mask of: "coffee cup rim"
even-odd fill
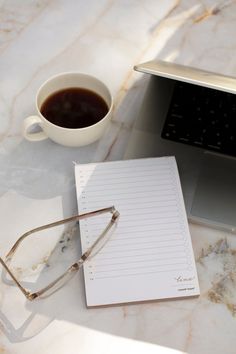
[[[113,97],[109,89],[106,84],[95,76],[81,72],[71,71],[66,71],[58,74],[53,75],[41,84],[37,91],[35,101],[37,112],[42,120],[44,120],[48,124],[53,126],[59,129],[59,130],[68,131],[79,131],[86,130],[94,126],[99,125],[102,121],[106,119],[108,114],[113,110]],[[41,112],[39,107],[38,100],[39,94],[41,91],[49,82],[58,77],[69,75],[76,75],[81,75],[79,76],[88,77],[94,79],[104,86],[108,92],[110,101],[109,108],[105,116],[97,122],[88,126],[80,128],[69,128],[60,126],[53,123],[46,118],[45,118]],[[75,86],[79,88],[83,88],[83,86]],[[91,89],[94,93],[98,93],[96,91]]]

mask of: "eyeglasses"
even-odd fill
[[[90,212],[78,215],[73,216],[63,220],[58,221],[45,225],[38,227],[27,232],[22,235],[15,243],[8,253],[6,257],[5,262],[0,256],[0,262],[10,277],[13,281],[18,287],[28,300],[33,300],[39,297],[47,296],[53,293],[63,286],[81,267],[85,261],[96,255],[101,250],[108,240],[116,225],[120,214],[115,208],[114,206],[105,208]],[[89,218],[100,215],[100,214],[111,213],[111,217],[103,230],[88,249],[82,254],[78,261],[74,263],[61,275],[51,282],[46,286],[39,290],[35,292],[31,292],[24,287],[10,268],[11,263],[17,250],[24,240],[30,236],[40,231],[52,228],[56,226],[65,224],[73,221],[77,222],[83,219]]]

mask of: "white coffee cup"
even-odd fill
[[[91,144],[100,138],[104,132],[112,116],[113,100],[109,90],[105,84],[93,76],[74,72],[70,72],[57,75],[47,80],[39,89],[36,96],[36,106],[37,114],[24,119],[23,124],[23,136],[28,140],[34,142],[43,140],[49,138],[55,142],[62,145],[72,147],[77,147]],[[96,123],[82,128],[66,128],[52,123],[43,116],[40,110],[42,105],[49,96],[56,92],[68,88],[83,88],[92,91],[104,99],[108,107],[108,111],[106,115]],[[38,132],[30,132],[35,125],[39,125],[42,130]]]

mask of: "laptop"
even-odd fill
[[[133,67],[137,71],[150,75],[148,83],[135,125],[130,137],[125,154],[126,159],[135,158],[172,155],[176,157],[188,217],[189,221],[236,233],[236,78],[221,75],[163,61],[150,61]]]

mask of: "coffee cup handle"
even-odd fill
[[[41,126],[42,122],[42,121],[39,116],[34,115],[36,116],[30,116],[25,119],[24,118],[22,132],[24,137],[28,140],[33,142],[37,141],[41,141],[47,139],[48,137],[43,130],[39,132],[32,133],[28,132],[29,128],[36,124],[37,125]]]

